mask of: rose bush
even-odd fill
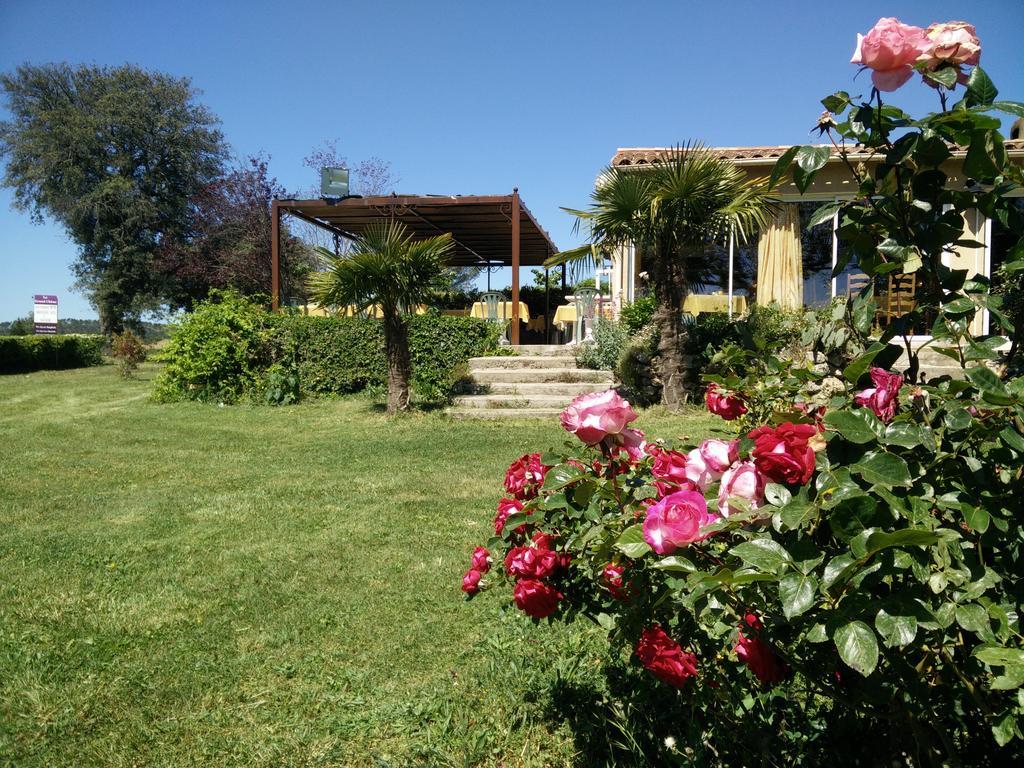
[[[656,440],[629,426],[637,415],[615,392],[581,397],[566,409],[561,424],[579,440],[535,458],[544,475],[533,495],[510,507],[488,548],[516,562],[473,583],[483,589],[511,585],[514,605],[535,620],[589,619],[606,631],[616,657],[630,660],[647,678],[632,677],[634,695],[651,702],[660,685],[674,692],[652,707],[633,707],[648,718],[643,760],[654,765],[833,765],[1012,765],[1024,762],[1024,644],[1020,617],[1024,580],[1024,379],[1003,380],[984,364],[965,367],[963,379],[919,382],[913,348],[906,373],[882,369],[889,341],[928,317],[937,346],[963,365],[992,357],[999,342],[971,337],[969,320],[980,309],[999,312],[985,284],[943,267],[942,253],[963,238],[961,213],[973,207],[1003,217],[1021,239],[1013,253],[1024,256],[1024,226],[1005,204],[1005,196],[1020,188],[1020,171],[1007,162],[989,109],[1024,112],[1022,104],[994,102],[995,90],[980,69],[973,29],[960,22],[907,31],[887,22],[859,41],[860,59],[892,83],[910,69],[951,92],[964,66],[973,66],[962,102],[916,123],[879,100],[857,106],[845,95],[830,97],[825,105],[852,113],[826,130],[857,133],[859,143],[880,153],[875,166],[856,167],[862,196],[840,203],[840,235],[868,274],[917,270],[925,286],[919,305],[846,363],[829,389],[821,387],[824,374],[799,361],[724,349],[707,404],[737,436],[693,445]],[[970,189],[947,191],[940,167],[953,143],[969,146],[964,166],[978,182]],[[795,147],[776,168],[805,190],[821,152]],[[842,311],[865,335],[871,326],[870,294],[853,298]],[[670,728],[683,729],[689,744],[681,752]]]

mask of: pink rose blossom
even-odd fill
[[[644,432],[631,428],[625,428],[620,433],[606,437],[603,443],[608,447],[610,455],[616,456],[621,452],[625,452],[631,462],[637,462],[645,457],[645,449]]]
[[[759,636],[763,627],[762,623],[755,613],[747,613],[740,627],[736,647],[737,657],[752,671],[759,681],[767,685],[783,680],[788,673],[787,665],[775,654],[771,646]]]
[[[913,65],[927,48],[928,40],[922,28],[903,24],[896,18],[887,17],[879,20],[867,34],[857,36],[857,46],[850,63],[860,64],[873,70],[872,82],[879,91],[894,91],[910,79],[914,72]]]
[[[626,569],[624,565],[608,563],[601,572],[601,581],[613,598],[620,601],[624,601],[629,599],[631,591],[631,586],[623,580]]]
[[[976,65],[980,62],[981,45],[974,26],[961,20],[934,24],[925,29],[926,44],[918,60],[926,65],[927,69],[935,69],[944,64],[959,65]]]
[[[514,588],[513,595],[514,601],[517,607],[531,617],[539,619],[549,616],[557,610],[558,602],[563,598],[563,594],[553,587],[540,580],[527,578],[518,580]]]
[[[898,395],[903,383],[903,375],[899,373],[891,373],[873,366],[870,371],[870,375],[875,387],[863,390],[855,396],[855,404],[868,407],[885,423],[891,422],[895,415],[899,403]]]
[[[590,446],[596,446],[610,436],[621,434],[630,422],[636,419],[637,415],[628,402],[621,397],[615,390],[611,389],[604,392],[583,394],[574,399],[561,415],[561,423],[566,430],[576,435],[581,441]]]
[[[703,492],[710,484],[719,480],[724,472],[738,457],[738,441],[727,442],[719,440],[705,440],[699,447],[692,450],[687,454],[685,473],[687,478]]]
[[[678,548],[705,539],[708,534],[701,532],[702,527],[717,521],[719,516],[708,511],[706,500],[700,492],[686,490],[673,493],[653,504],[647,509],[643,527],[644,539],[657,554],[670,554]]]
[[[739,498],[747,501],[751,509],[758,509],[763,502],[766,480],[751,461],[744,461],[733,466],[724,473],[721,482],[718,499],[718,509],[721,516],[726,517],[740,509],[730,505],[730,500]]]
[[[645,668],[661,680],[676,687],[683,687],[688,679],[698,675],[697,660],[695,654],[686,651],[657,624],[643,630],[640,638],[635,647],[635,654]]]

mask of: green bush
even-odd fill
[[[102,364],[102,351],[105,341],[102,335],[75,335],[42,335],[8,336],[0,337],[0,373],[23,373],[40,370],[59,370],[92,366]]]
[[[625,326],[630,334],[636,334],[652,322],[657,303],[653,296],[638,297],[635,301],[623,305],[620,312],[620,320]]]
[[[167,363],[157,382],[155,396],[159,401],[194,400],[232,403],[251,395],[258,387],[263,374],[273,362],[273,337],[277,319],[255,300],[231,291],[211,291],[210,299],[199,304],[174,332],[159,359]]]
[[[645,407],[658,403],[661,398],[661,385],[655,374],[652,360],[657,355],[658,335],[655,325],[649,324],[633,335],[621,353],[616,366],[616,378],[620,381],[626,397],[635,405]]]
[[[614,370],[619,359],[629,340],[629,333],[623,324],[612,320],[597,318],[593,330],[593,340],[582,342],[576,346],[575,354],[577,363],[580,367],[601,370]]]
[[[168,364],[157,385],[158,400],[192,399],[231,402],[246,399],[284,405],[298,399],[300,393],[328,395],[350,393],[383,387],[387,382],[382,325],[377,319],[331,318],[270,314],[259,304],[231,293],[219,293],[196,309],[176,331],[161,358]],[[409,336],[414,388],[420,399],[432,401],[444,400],[464,376],[467,359],[496,348],[502,326],[467,317],[448,317],[434,313],[411,318]]]

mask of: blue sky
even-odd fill
[[[0,0],[0,72],[24,62],[130,63],[191,78],[203,100],[222,120],[222,128],[237,157],[262,151],[271,157],[271,171],[289,189],[314,183],[301,159],[326,139],[334,139],[351,161],[375,155],[391,162],[405,193],[502,194],[518,186],[529,207],[561,248],[573,246],[572,220],[558,206],[584,206],[593,179],[618,146],[665,146],[692,138],[716,146],[803,143],[821,108],[818,99],[836,90],[867,91],[868,79],[848,63],[858,31],[866,32],[880,16],[894,15],[911,24],[960,19],[975,23],[983,45],[982,63],[1007,99],[1024,101],[1020,40],[1024,27],[1024,4],[1018,0],[860,2],[856,3],[784,2],[516,2],[262,2],[139,2]],[[33,293],[58,293],[63,317],[95,317],[85,297],[71,291],[75,247],[55,224],[36,225],[10,207],[11,192],[0,189],[0,321],[28,313]],[[894,101],[915,114],[935,108],[934,94],[916,82],[902,88]]]

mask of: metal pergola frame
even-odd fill
[[[272,307],[276,310],[280,304],[280,272],[281,216],[287,214],[320,227],[338,237],[356,239],[375,221],[390,219],[402,221],[416,237],[427,237],[450,232],[455,247],[449,263],[453,266],[472,266],[489,267],[508,264],[512,270],[512,294],[511,343],[519,344],[519,266],[540,266],[558,251],[551,238],[539,224],[522,201],[517,187],[511,195],[489,196],[384,196],[354,197],[342,199],[276,200],[272,201],[271,284]]]

